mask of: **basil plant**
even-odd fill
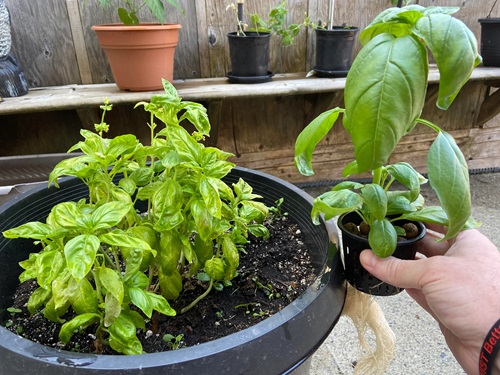
[[[199,141],[211,131],[206,110],[201,104],[181,100],[173,86],[164,79],[165,94],[152,97],[150,102],[139,103],[150,115],[151,144],[143,145],[132,133],[109,139],[102,136],[109,129],[103,117],[112,108],[107,102],[101,107],[104,111],[102,121],[96,125],[96,132],[80,130],[84,139],[69,150],[82,151],[82,155],[61,161],[50,174],[48,182],[57,186],[60,176],[73,176],[79,178],[88,186],[89,198],[61,203],[53,207],[45,222],[30,222],[4,232],[6,238],[30,238],[40,244],[41,250],[20,263],[24,271],[20,276],[21,282],[36,278],[38,286],[27,302],[30,314],[42,308],[45,318],[63,324],[58,337],[66,344],[78,328],[96,324],[96,338],[119,353],[140,354],[143,348],[135,333],[140,329],[145,329],[145,319],[158,319],[156,312],[169,316],[177,314],[167,301],[178,298],[187,279],[196,278],[206,289],[179,313],[189,310],[213,289],[223,288],[236,275],[239,262],[239,248],[246,243],[249,234],[265,238],[270,234],[262,224],[268,213],[268,207],[257,200],[260,196],[253,194],[251,186],[241,179],[231,187],[222,180],[235,165],[227,160],[231,155],[216,148],[205,146]],[[193,124],[197,130],[191,135],[181,124],[181,120]],[[71,308],[77,315],[65,322],[65,315]]]
[[[295,164],[301,174],[308,176],[313,174],[312,159],[316,145],[326,136],[340,115],[344,127],[350,135],[354,148],[355,160],[343,169],[344,178],[357,173],[372,172],[372,181],[368,184],[345,182],[315,199],[312,215],[315,221],[321,212],[328,219],[347,212],[357,211],[371,228],[369,241],[373,251],[380,257],[390,256],[395,251],[398,229],[392,223],[397,220],[406,219],[445,225],[447,229],[445,239],[452,238],[462,230],[476,224],[470,221],[471,204],[468,168],[465,158],[452,136],[434,124],[420,117],[425,101],[429,67],[428,51],[432,54],[440,73],[437,107],[444,110],[448,108],[481,60],[474,35],[463,22],[452,16],[460,8],[412,5],[400,8],[389,8],[377,16],[359,35],[363,46],[347,75],[344,96],[345,108],[333,108],[319,115],[298,136],[295,146]],[[407,163],[385,165],[401,138],[413,129],[418,123],[427,126],[437,133],[427,155],[428,180],[438,197],[441,206],[424,208],[419,186],[427,181]],[[389,187],[396,180],[408,189],[400,191],[389,191]]]

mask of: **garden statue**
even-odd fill
[[[0,0],[0,102],[2,97],[13,97],[25,95],[28,91],[28,85],[22,71],[14,57],[10,53],[12,41],[11,38],[11,33],[10,16],[7,8],[3,0]]]

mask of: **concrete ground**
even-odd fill
[[[386,371],[387,375],[449,375],[461,375],[465,373],[456,361],[447,346],[437,324],[428,313],[424,310],[404,292],[398,295],[389,297],[375,297],[396,337],[396,347],[395,358]],[[352,363],[358,359],[357,333],[349,318],[342,317],[328,338],[315,354],[312,360],[310,375],[346,375],[354,373]],[[471,184],[473,208],[473,217],[483,223],[480,230],[489,237],[496,246],[500,248],[500,225],[498,221],[500,217],[500,173],[488,173],[471,175]],[[430,204],[435,200],[432,190],[427,188],[422,192]],[[328,187],[317,188],[311,189],[305,189],[313,195],[328,190]]]

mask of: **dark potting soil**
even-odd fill
[[[253,239],[240,254],[240,264],[239,273],[230,286],[226,286],[220,291],[214,290],[193,308],[185,313],[172,317],[158,315],[146,322],[146,331],[138,331],[138,337],[142,344],[144,352],[151,353],[191,346],[219,338],[241,330],[253,325],[279,311],[304,292],[314,279],[314,271],[309,254],[298,226],[288,216],[284,216],[266,224],[271,233],[269,240]],[[111,349],[98,345],[94,335],[96,326],[91,326],[74,334],[72,340],[64,346],[58,339],[60,325],[46,320],[40,310],[30,317],[26,307],[29,296],[37,287],[36,281],[30,280],[20,285],[16,291],[9,319],[3,324],[11,331],[27,339],[48,346],[70,351],[103,354],[118,354]],[[172,307],[178,311],[200,295],[206,286],[195,280],[185,285],[185,293],[175,301],[170,301]],[[164,340],[164,335],[170,335],[171,341]]]

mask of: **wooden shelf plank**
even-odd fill
[[[217,78],[182,80],[173,81],[182,99],[200,102],[208,102],[216,100],[274,96],[283,96],[313,94],[334,92],[343,90],[345,86],[345,78],[328,78],[306,77],[306,73],[292,73],[288,74],[276,74],[270,82],[258,84],[232,84],[225,78]],[[37,88],[31,89],[27,95],[14,98],[5,98],[0,104],[0,115],[67,110],[85,108],[95,108],[103,103],[103,98],[108,97],[113,105],[135,104],[140,101],[147,101],[154,95],[163,93],[160,91],[138,92],[120,91],[115,84],[91,84],[89,85],[72,85]],[[500,68],[478,67],[472,72],[471,81],[489,81],[494,82],[500,80]],[[434,65],[429,72],[429,84],[439,82],[439,73]]]

